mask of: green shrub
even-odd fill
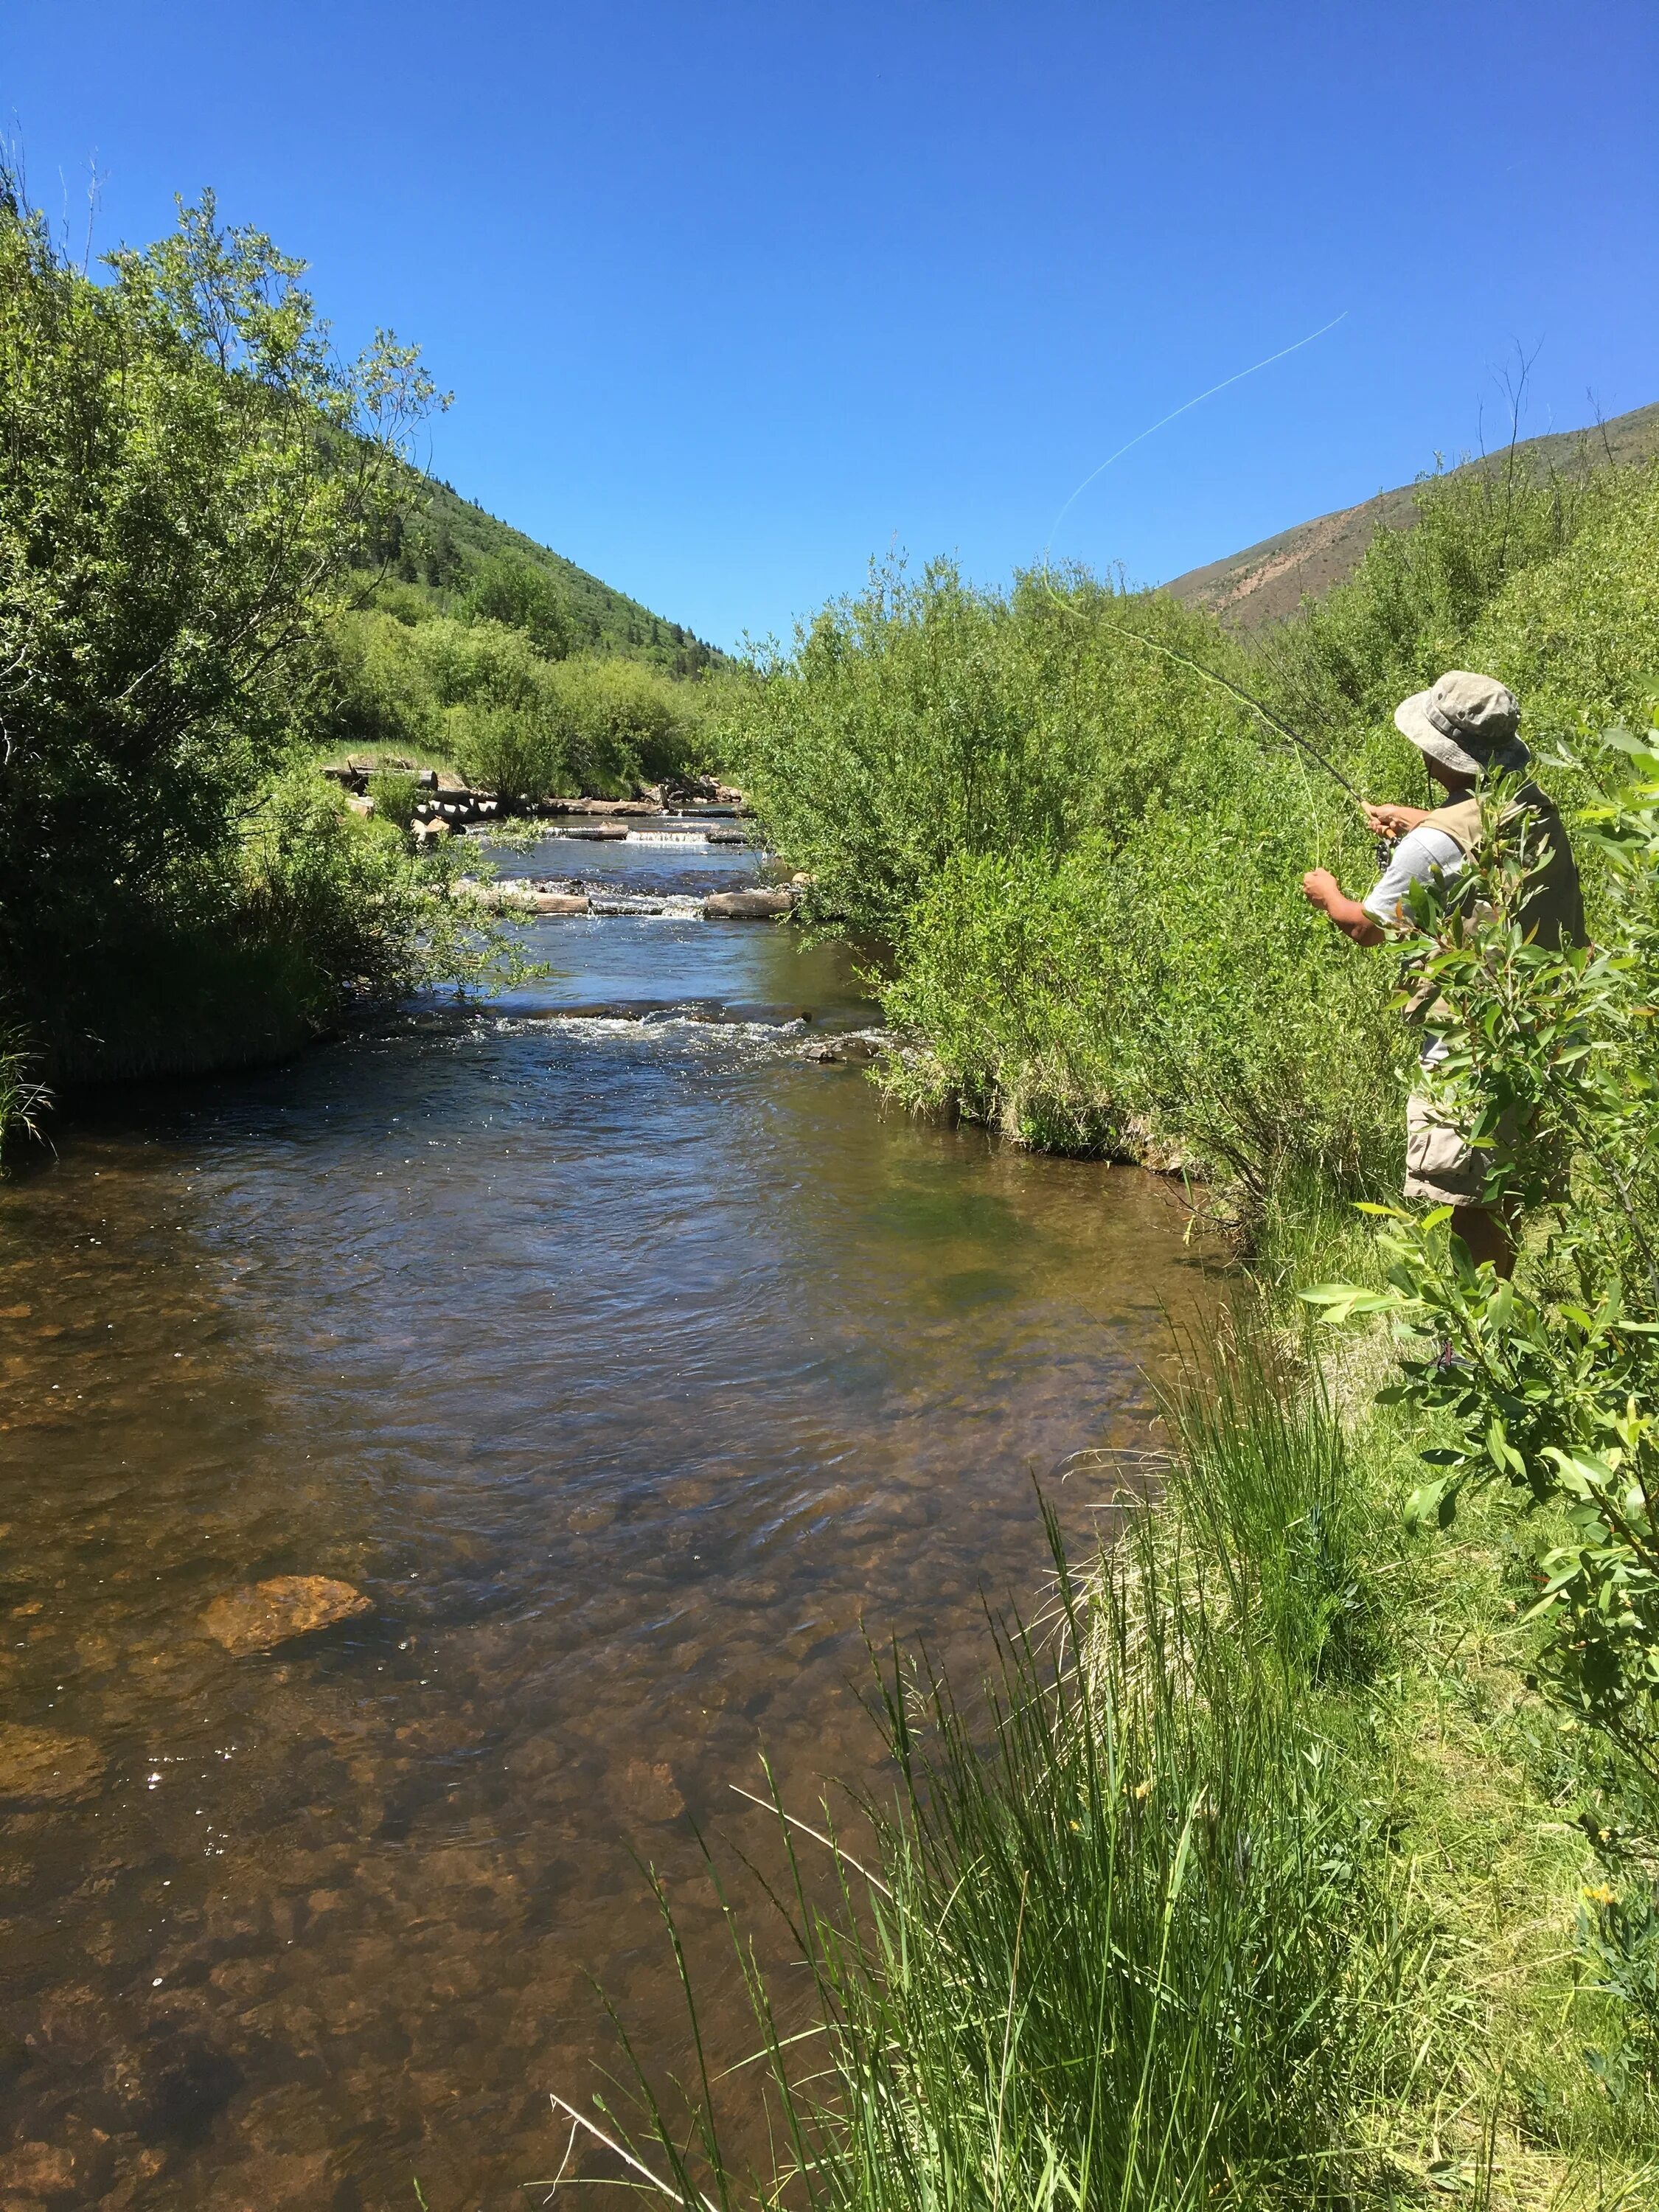
[[[94,283],[61,254],[9,174],[0,173],[0,1000],[70,1065],[94,1060],[104,1016],[135,1032],[137,1001],[164,1042],[170,1022],[197,1033],[210,1000],[234,1030],[279,1035],[313,1017],[302,955],[226,936],[219,902],[242,866],[244,828],[308,733],[330,625],[349,590],[352,567],[404,494],[404,434],[434,396],[410,353],[384,337],[356,364],[336,358],[295,262],[256,231],[221,228],[210,194],[154,247],[109,256],[112,282]],[[130,1005],[106,981],[112,945],[134,975]]]
[[[684,769],[690,756],[696,719],[696,687],[672,681],[629,660],[582,658],[564,660],[552,674],[549,694],[567,756],[584,789],[599,795],[617,795],[643,781],[656,781]]]
[[[1328,865],[1361,890],[1376,866],[1370,839],[1341,787],[1225,687],[1253,690],[1370,796],[1414,798],[1424,789],[1421,757],[1392,727],[1393,705],[1451,665],[1483,666],[1516,684],[1535,737],[1571,725],[1575,701],[1628,702],[1659,659],[1659,470],[1593,470],[1535,481],[1508,455],[1485,470],[1424,483],[1413,530],[1382,532],[1352,580],[1250,649],[1161,594],[1110,592],[1082,575],[1020,577],[1006,594],[970,590],[950,564],[876,572],[865,594],[832,605],[715,709],[723,757],[748,785],[777,848],[814,877],[810,919],[884,939],[890,960],[886,1012],[919,1048],[884,1079],[916,1105],[949,1100],[1024,1143],[1107,1152],[1152,1141],[1226,1186],[1241,1219],[1258,1221],[1273,1193],[1376,1194],[1396,1179],[1402,1144],[1391,1073],[1402,1048],[1383,974],[1311,922],[1297,886],[1310,864]]]
[[[1468,646],[1472,665],[1501,676],[1525,702],[1528,732],[1534,744],[1571,738],[1586,721],[1595,726],[1638,717],[1659,680],[1659,467],[1606,471],[1597,481],[1594,502],[1568,549],[1515,578],[1483,612]]]
[[[617,797],[683,769],[697,749],[698,687],[665,678],[631,661],[582,657],[549,660],[523,629],[480,616],[466,623],[438,615],[410,625],[380,610],[349,615],[335,627],[331,675],[331,740],[341,748],[398,746],[453,762],[475,785],[529,801],[580,793]]]
[[[578,789],[556,718],[540,706],[526,708],[478,701],[453,707],[443,716],[442,750],[474,787],[498,793],[508,804],[540,801]]]
[[[1494,601],[1524,576],[1562,555],[1605,509],[1621,471],[1590,469],[1587,453],[1576,472],[1534,477],[1524,458],[1507,453],[1468,473],[1427,477],[1417,487],[1417,521],[1408,529],[1381,528],[1353,576],[1314,602],[1257,648],[1263,669],[1295,714],[1364,754],[1372,733],[1382,741],[1378,765],[1415,765],[1391,726],[1392,709],[1402,696],[1428,685],[1448,666],[1488,665],[1468,657],[1482,619]]]
[[[124,938],[118,972],[106,963],[83,966],[35,1028],[55,1074],[69,1080],[152,1073],[194,1073],[278,1058],[337,1025],[347,1009],[389,1004],[437,981],[477,988],[523,970],[504,933],[448,895],[460,861],[445,848],[418,856],[395,824],[352,814],[341,792],[301,765],[274,779],[234,851],[176,892],[167,906],[137,918]]]
[[[410,770],[385,767],[377,770],[367,781],[367,793],[374,800],[376,818],[405,833],[410,831],[422,791],[416,775]]]

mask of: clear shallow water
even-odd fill
[[[584,1973],[598,1972],[653,2050],[672,2058],[683,2032],[659,1931],[631,1851],[658,1861],[684,1897],[717,2049],[749,2050],[717,1925],[696,1884],[691,1822],[755,1838],[732,1783],[754,1787],[763,1741],[793,1802],[810,1808],[825,1776],[872,1779],[875,1746],[857,1705],[860,1634],[914,1636],[972,1672],[979,1590],[1028,1601],[1044,1567],[1030,1475],[1042,1476],[1080,1535],[1097,1492],[1058,1476],[1070,1454],[1145,1432],[1144,1361],[1206,1286],[1166,1193],[1151,1177],[1000,1152],[980,1135],[887,1118],[856,1073],[804,1060],[801,1042],[868,1018],[843,956],[767,926],[550,918],[528,932],[557,972],[480,1015],[426,1019],[235,1083],[107,1101],[59,1131],[57,1164],[0,1191],[0,1676],[5,1723],[53,1740],[46,1779],[0,1756],[0,2077],[12,2149],[0,2152],[0,2196],[181,2211],[407,2206],[416,2172],[434,2209],[514,2204],[563,2151],[546,2092],[586,2098],[609,2045]],[[273,1656],[232,1660],[200,1630],[214,1597],[283,1572],[339,1575],[374,1597],[374,1613]],[[562,843],[508,868],[672,888],[709,874],[744,880],[753,857]]]

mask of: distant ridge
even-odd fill
[[[1229,627],[1247,632],[1283,619],[1292,613],[1304,596],[1319,596],[1352,574],[1379,527],[1407,528],[1417,518],[1417,485],[1381,492],[1368,501],[1297,525],[1229,557],[1187,572],[1162,586],[1185,603],[1206,608]],[[1541,475],[1552,470],[1571,473],[1608,461],[1624,464],[1645,460],[1659,452],[1659,402],[1582,429],[1523,440],[1515,449],[1531,471]],[[1507,448],[1462,464],[1452,475],[1501,465]]]

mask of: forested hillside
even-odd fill
[[[410,500],[389,521],[370,550],[390,579],[430,593],[436,611],[447,612],[477,593],[482,583],[526,570],[535,581],[518,586],[525,602],[555,628],[567,652],[595,652],[635,659],[673,676],[693,675],[726,658],[680,623],[665,619],[460,495],[447,482],[411,474]]]

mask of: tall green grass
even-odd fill
[[[41,1112],[50,1102],[50,1091],[33,1077],[38,1058],[31,1037],[20,1027],[0,1021],[0,1173],[8,1153],[39,1136]]]
[[[657,1888],[691,2014],[694,2073],[680,2084],[636,2064],[629,2099],[555,2100],[573,2130],[564,2179],[623,2182],[694,2212],[784,2205],[832,2212],[1400,2212],[1441,2201],[1509,2212],[1642,2212],[1659,2197],[1659,2107],[1644,2066],[1648,1922],[1615,1954],[1613,1922],[1584,1890],[1585,1838],[1564,1814],[1583,1776],[1522,1678],[1525,1629],[1492,1627],[1490,1553],[1429,1568],[1406,1558],[1389,1462],[1405,1441],[1385,1427],[1353,1437],[1302,1354],[1243,1305],[1191,1356],[1165,1402],[1168,1457],[1156,1498],[1137,1486],[1117,1540],[1082,1573],[1069,1569],[1053,1523],[1054,1598],[1036,1624],[993,1623],[991,1680],[965,1698],[921,1658],[878,1661],[872,1711],[888,1748],[891,1791],[842,1814],[772,1801],[778,1874],[765,1876],[796,1966],[763,1972],[751,1928],[730,1904],[712,1850],[705,1866],[733,1925],[755,2031],[738,2050],[709,2046],[665,1887]],[[730,2148],[739,2134],[770,2146],[757,2165]]]

